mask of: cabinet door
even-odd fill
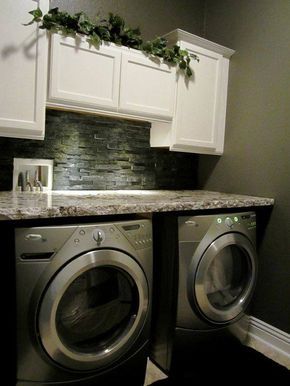
[[[228,69],[228,59],[224,58],[221,54],[187,43],[183,43],[182,47],[188,50],[189,53],[196,54],[199,58],[199,62],[192,61],[193,75],[188,81],[183,76],[179,76],[178,85],[176,111],[173,123],[172,140],[171,150],[176,150],[212,154],[221,154],[223,150],[225,122]]]
[[[43,139],[44,135],[45,121],[45,113],[47,58],[47,40],[46,31],[37,29],[37,24],[23,27],[23,23],[29,22],[33,17],[27,13],[37,7],[37,3],[44,13],[48,11],[48,0],[41,0],[36,3],[30,0],[22,0],[20,1],[1,1],[0,23],[1,27],[0,42],[1,61],[0,82],[1,86],[0,99],[0,136],[24,138]]]
[[[71,106],[74,110],[78,110],[78,106],[96,109],[100,108],[112,111],[116,111],[118,107],[120,66],[121,55],[120,50],[108,45],[103,44],[98,49],[90,45],[82,38],[63,37],[58,34],[51,34],[50,66],[49,89],[48,101],[67,106]]]
[[[135,51],[130,52],[126,51],[122,55],[121,77],[120,94],[119,111],[125,113],[148,117],[158,118],[166,120],[172,120],[173,112],[175,89],[175,71],[169,66],[163,63],[160,63],[158,59],[154,61],[143,54]]]

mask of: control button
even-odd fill
[[[116,231],[115,230],[112,226],[110,229],[110,233],[111,231],[112,233]]]
[[[81,241],[77,238],[75,240],[74,238],[74,243],[77,244]]]
[[[84,234],[85,236],[85,230],[81,229],[79,232],[79,234],[83,236]]]
[[[230,229],[233,225],[233,222],[231,218],[229,217],[228,216],[225,220],[225,225],[229,227]]]
[[[239,220],[239,219],[236,215],[234,218],[235,223],[236,222],[240,221]]]

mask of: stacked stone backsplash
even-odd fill
[[[4,138],[0,137],[0,167],[1,171],[0,184],[0,190],[12,190],[13,158],[31,158],[54,159],[53,190],[62,190],[145,189],[196,189],[197,161],[197,156],[193,154],[170,152],[166,149],[158,149],[150,148],[150,123],[138,121],[124,120],[92,115],[52,110],[47,110],[46,119],[46,132],[44,141]]]

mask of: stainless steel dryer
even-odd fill
[[[143,385],[147,362],[151,304],[152,276],[152,236],[151,221],[146,219],[123,222],[25,228],[19,228],[15,230],[16,254],[17,338],[17,386],[46,385],[104,385],[121,383],[133,385]]]
[[[256,234],[256,217],[254,212],[239,213],[214,215],[184,216],[178,217],[177,224],[172,220],[172,231],[170,236],[170,220],[167,225],[163,224],[162,229],[169,233],[163,240],[157,252],[156,261],[160,257],[160,262],[156,270],[160,287],[164,285],[165,291],[161,290],[154,292],[155,300],[152,340],[151,358],[156,364],[169,374],[182,367],[186,367],[185,371],[194,371],[201,366],[217,364],[218,358],[222,358],[223,364],[227,362],[226,355],[231,356],[233,344],[244,339],[247,332],[247,319],[246,314],[255,286],[257,275]],[[177,249],[170,240],[174,239],[174,224],[177,230]]]

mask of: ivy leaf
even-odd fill
[[[183,70],[185,70],[187,66],[185,60],[182,59],[179,63],[179,68]]]
[[[179,53],[182,57],[184,57],[188,56],[188,52],[185,50],[181,50],[180,48]]]
[[[187,77],[191,77],[193,73],[192,72],[191,68],[188,66],[186,68],[186,75]]]
[[[101,43],[101,39],[98,34],[94,33],[87,38],[87,42],[95,47],[99,47]]]
[[[138,29],[132,29],[128,27],[124,27],[122,34],[122,44],[130,47],[139,49],[142,42],[142,40],[139,35],[140,35],[140,30]]]
[[[110,41],[110,33],[107,29],[106,27],[102,26],[95,26],[91,34],[93,35],[96,34],[102,39],[100,40],[109,41]]]
[[[40,18],[44,15],[43,14],[40,8],[37,8],[37,9],[30,11],[29,14],[31,14],[34,18],[35,19]]]
[[[31,25],[35,22],[40,22],[43,15],[43,14],[40,8],[37,8],[37,9],[27,12],[33,16],[33,19],[28,23],[22,25],[27,26]]]
[[[109,23],[111,26],[111,27],[116,29],[121,30],[124,28],[125,24],[124,20],[118,15],[114,15],[113,13],[109,13]]]
[[[173,52],[177,55],[181,54],[180,53],[180,47],[178,45],[174,45],[172,48]]]
[[[59,30],[59,26],[58,23],[53,22],[52,18],[48,14],[43,16],[42,25],[39,27],[42,29],[53,30],[57,31]]]
[[[153,49],[153,45],[152,42],[148,41],[146,42],[142,45],[142,50],[146,52],[147,53],[151,53]]]
[[[57,7],[53,8],[51,8],[48,12],[48,14],[53,15],[59,14],[60,12],[59,13],[59,8]]]
[[[83,14],[81,14],[78,21],[79,31],[79,32],[84,34],[89,35],[93,32],[94,28],[94,26],[87,17]]]

